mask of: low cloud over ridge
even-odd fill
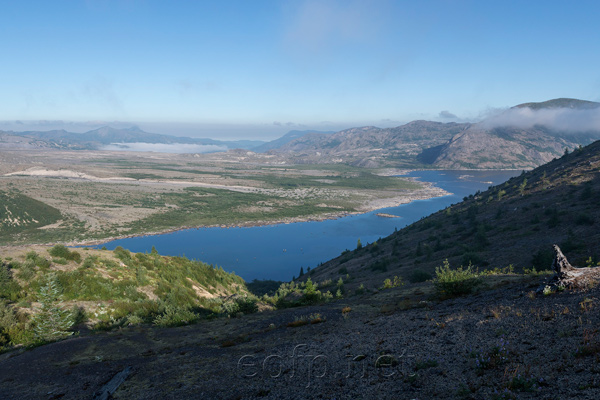
[[[109,145],[102,146],[101,150],[116,151],[150,152],[173,153],[177,153],[181,154],[186,153],[206,153],[221,152],[229,150],[226,146],[210,145],[189,144],[175,143],[171,144],[151,143],[138,142],[134,143],[113,143]]]
[[[489,129],[509,126],[523,129],[527,129],[536,126],[543,126],[552,130],[572,133],[579,132],[600,131],[600,108],[590,109],[551,108],[536,110],[526,107],[521,108],[511,108],[499,114],[489,117],[480,123],[481,125]]]

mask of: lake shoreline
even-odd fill
[[[422,183],[420,190],[393,191],[381,191],[378,196],[362,199],[363,210],[354,207],[350,213],[337,209],[325,209],[323,214],[282,219],[278,221],[255,221],[243,224],[218,225],[216,229],[172,229],[173,235],[135,235],[131,237],[107,242],[96,240],[97,245],[88,247],[100,248],[105,245],[110,251],[120,246],[134,252],[148,253],[154,247],[162,254],[170,256],[184,256],[218,266],[229,272],[234,272],[247,281],[255,279],[271,279],[288,281],[302,268],[315,267],[338,256],[346,250],[355,248],[358,238],[364,244],[379,240],[425,217],[461,201],[463,197],[487,189],[489,180],[499,185],[519,172],[472,172],[473,178],[460,179],[464,171],[413,171],[409,177]],[[378,213],[398,216],[399,218],[378,217]],[[221,229],[240,225],[248,229]],[[315,223],[297,223],[311,220]],[[383,195],[392,198],[382,199]]]
[[[164,235],[181,231],[208,228],[246,228],[266,226],[272,226],[305,222],[317,222],[329,220],[335,220],[349,216],[365,214],[379,210],[411,203],[415,201],[431,199],[451,195],[451,193],[434,185],[432,182],[424,182],[412,177],[408,179],[418,182],[424,186],[420,189],[416,190],[415,193],[380,199],[370,200],[358,207],[358,211],[348,211],[332,212],[314,215],[291,217],[274,220],[263,220],[224,224],[218,224],[194,226],[185,226],[167,229],[160,231],[125,235],[121,235],[100,239],[67,242],[66,245],[75,247],[96,246],[117,240]]]

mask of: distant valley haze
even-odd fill
[[[390,120],[383,126],[353,126],[338,130],[293,129],[271,140],[257,140],[266,136],[265,132],[274,128],[264,126],[202,125],[169,123],[141,125],[164,130],[160,133],[152,133],[135,124],[124,122],[103,123],[99,121],[82,123],[65,121],[22,121],[4,122],[2,126],[13,128],[1,131],[0,135],[13,135],[35,140],[27,145],[33,148],[49,148],[75,150],[97,150],[176,153],[207,153],[224,152],[234,149],[244,149],[260,153],[273,153],[293,163],[345,163],[364,167],[403,166],[419,167],[428,164],[443,168],[533,168],[558,156],[564,151],[600,139],[600,103],[570,98],[560,98],[539,102],[529,102],[493,111],[478,121],[445,122],[418,120],[396,125]],[[239,129],[242,140],[224,140],[224,130]],[[181,127],[185,128],[189,136],[177,135]],[[288,129],[294,126],[274,124],[276,128]]]
[[[599,101],[600,88],[600,52],[594,51],[600,38],[596,17],[600,10],[598,2],[584,1],[571,5],[530,2],[418,2],[382,0],[370,1],[313,0],[265,2],[228,1],[219,3],[189,2],[175,6],[164,2],[77,1],[69,5],[33,0],[3,4],[3,14],[12,16],[3,23],[0,48],[5,56],[0,84],[0,129],[7,131],[32,131],[63,130],[80,133],[106,126],[126,128],[136,125],[144,131],[176,136],[222,140],[274,140],[293,130],[339,131],[364,126],[392,128],[417,120],[464,123],[478,122],[518,104],[567,97]]]

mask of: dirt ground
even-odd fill
[[[562,292],[547,296],[533,296],[531,292],[541,284],[541,277],[493,277],[492,288],[469,296],[442,301],[429,299],[430,283],[417,284],[357,296],[323,305],[259,313],[232,319],[221,318],[184,327],[162,329],[140,326],[111,332],[85,335],[22,352],[14,351],[0,356],[0,397],[4,399],[89,399],[117,374],[130,366],[133,372],[112,396],[116,399],[201,399],[360,399],[437,398],[496,399],[529,398],[562,399],[566,398],[595,399],[600,395],[599,289],[578,293]],[[291,328],[290,323],[304,316],[310,320],[317,315],[321,322]]]

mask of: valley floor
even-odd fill
[[[61,242],[75,244],[89,243],[139,235],[161,233],[188,228],[216,226],[247,226],[329,219],[355,213],[362,213],[413,201],[446,195],[444,190],[411,179],[378,175],[379,171],[338,164],[318,165],[292,165],[271,156],[255,154],[251,157],[242,155],[188,155],[87,151],[13,151],[0,151],[0,198],[6,206],[0,212],[0,244],[43,243]]]

